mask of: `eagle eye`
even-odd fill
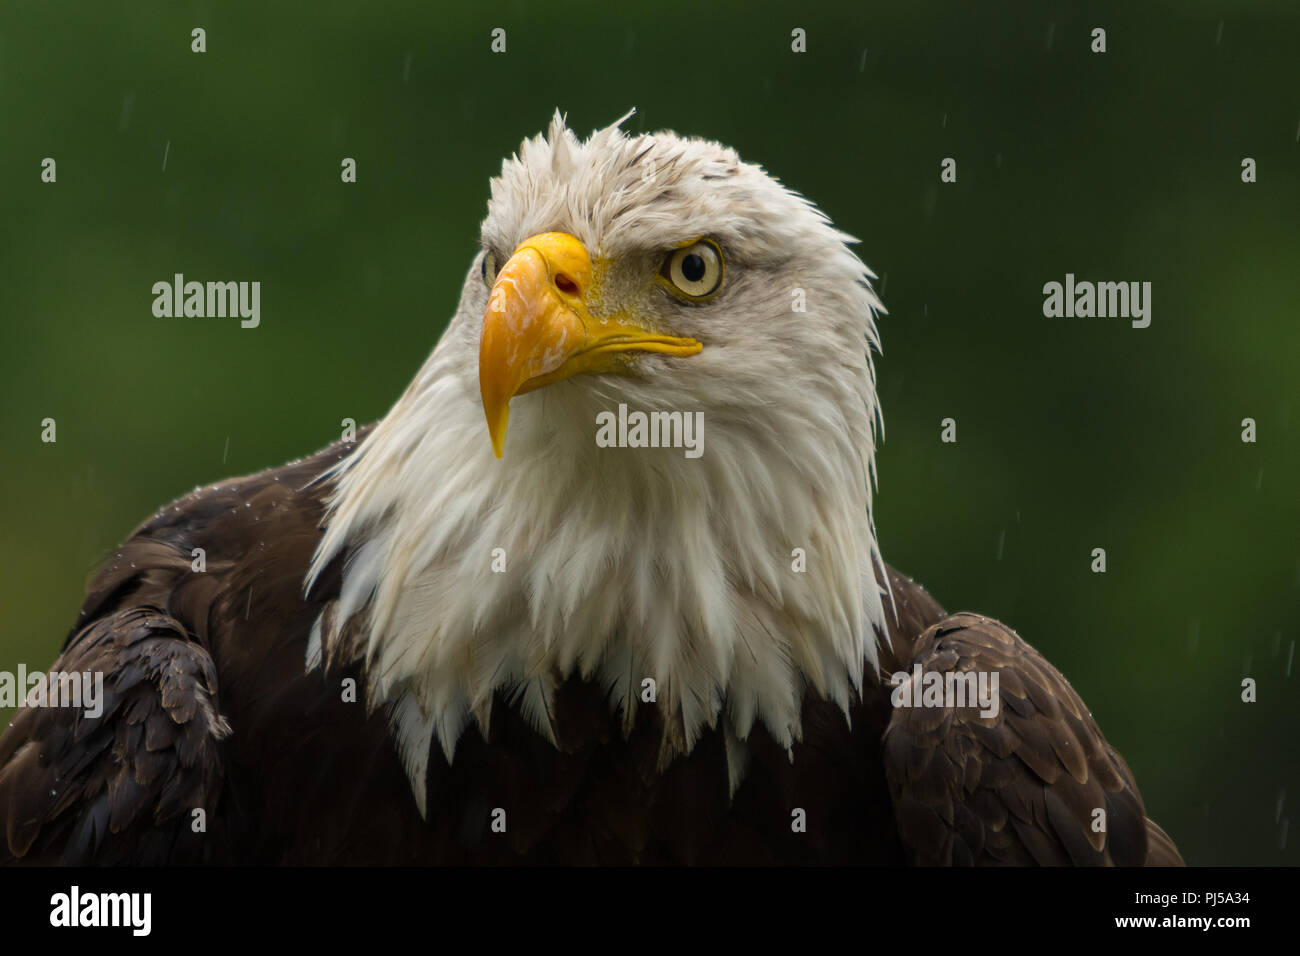
[[[701,239],[673,251],[666,259],[661,273],[679,292],[692,299],[704,299],[716,293],[721,286],[725,271],[720,250],[712,240]]]
[[[498,268],[498,263],[495,255],[492,251],[488,250],[484,252],[481,262],[481,274],[484,282],[489,288],[494,284]]]

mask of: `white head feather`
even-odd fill
[[[482,246],[501,261],[526,237],[557,230],[580,238],[596,263],[591,314],[632,309],[654,327],[704,343],[694,357],[640,356],[628,375],[580,375],[514,398],[504,459],[493,457],[478,386],[479,338],[488,295],[476,256],[450,326],[407,391],[339,471],[309,583],[339,554],[349,553],[339,600],[319,621],[308,657],[365,655],[371,704],[386,704],[422,810],[429,746],[438,740],[449,761],[471,717],[486,725],[494,692],[503,691],[541,734],[551,735],[550,694],[572,674],[601,683],[630,727],[645,677],[653,678],[671,736],[667,753],[688,751],[704,729],[721,724],[734,757],[757,720],[787,749],[800,735],[800,705],[806,689],[847,706],[877,659],[876,636],[886,634],[871,504],[878,409],[871,350],[878,347],[871,274],[820,210],[720,144],[663,133],[628,137],[614,124],[581,143],[557,114],[548,133],[526,141],[493,182]],[[687,459],[679,448],[598,448],[596,416],[623,403],[633,410],[704,412],[704,456]],[[725,287],[707,304],[685,304],[647,281],[674,247],[703,235],[716,240],[726,260]],[[794,311],[795,289],[803,290],[807,312]],[[492,570],[497,548],[504,550],[506,571]],[[806,554],[806,571],[795,571],[797,548]]]

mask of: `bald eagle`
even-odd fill
[[[1132,774],[1063,675],[1007,626],[973,613],[947,614],[923,588],[883,562],[871,516],[878,409],[872,353],[878,349],[874,277],[820,210],[721,144],[664,133],[628,136],[618,122],[580,141],[558,113],[546,134],[527,140],[496,176],[478,250],[446,332],[390,413],[355,437],[285,466],[199,488],[147,519],[94,576],[53,671],[104,675],[100,710],[25,706],[0,738],[0,861],[32,863],[596,863],[1178,864],[1178,850],[1146,813]]]

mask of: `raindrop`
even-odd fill
[[[1221,19],[1218,24],[1216,35],[1216,46],[1220,45],[1223,33],[1224,21]]]
[[[1050,50],[1052,47],[1054,39],[1055,24],[1054,22],[1049,25],[1046,36],[1045,43],[1045,49]]]
[[[409,75],[412,59],[412,53],[408,52],[406,55],[402,72],[402,78],[404,83],[409,80]]]
[[[162,163],[162,171],[165,172],[167,164],[169,152],[170,142],[168,139],[165,144],[164,155]]]
[[[1279,822],[1281,818],[1282,812],[1284,807],[1286,792],[1285,788],[1280,788],[1276,801],[1275,808],[1275,822]]]

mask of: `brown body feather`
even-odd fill
[[[307,638],[317,614],[339,591],[337,562],[304,598],[302,581],[319,537],[327,486],[314,480],[356,445],[336,445],[300,462],[195,491],[142,525],[95,576],[56,669],[104,672],[107,700],[99,719],[69,709],[23,708],[0,738],[0,863],[128,863],[215,862],[317,864],[589,863],[1181,864],[1171,840],[1146,817],[1132,776],[1063,677],[1007,627],[971,614],[947,616],[921,586],[890,570],[895,605],[880,675],[869,671],[849,724],[836,706],[809,693],[803,706],[803,739],[788,753],[757,727],[751,736],[745,780],[731,797],[722,735],[708,731],[689,754],[657,770],[662,729],[652,708],[642,708],[628,736],[598,687],[572,678],[555,698],[556,746],[540,737],[504,699],[496,700],[489,739],[467,730],[451,766],[435,752],[428,775],[428,820],[421,818],[382,714],[343,700],[344,677],[366,686],[358,670],[304,669]],[[892,708],[887,675],[920,661],[927,670],[998,670],[1003,704],[996,719],[982,720],[972,711]],[[207,571],[192,571],[193,548],[206,551]],[[1096,808],[1106,810],[1106,834],[1092,832]],[[806,812],[806,833],[791,829],[796,807]],[[490,827],[497,808],[506,811],[506,833]]]

